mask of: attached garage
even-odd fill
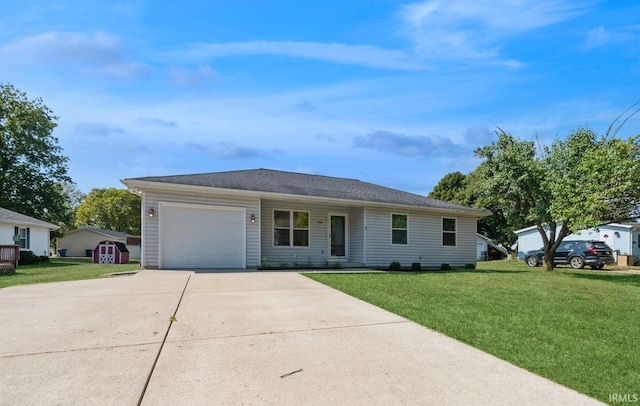
[[[246,268],[246,240],[245,236],[246,218],[246,208],[165,203],[160,205],[159,221],[160,259],[160,268],[168,269]]]

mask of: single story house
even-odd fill
[[[35,255],[42,256],[49,256],[50,252],[50,231],[60,228],[53,224],[25,215],[6,209],[0,207],[0,245],[19,245],[20,251],[32,251]]]
[[[65,255],[71,257],[80,257],[91,256],[93,251],[101,241],[108,240],[125,244],[129,253],[131,259],[139,259],[141,255],[141,238],[138,236],[133,236],[128,233],[85,226],[81,226],[76,229],[66,232],[64,236],[56,239],[56,251],[65,250]]]
[[[611,223],[592,228],[579,231],[566,237],[565,240],[597,240],[606,242],[614,251],[614,256],[621,255],[627,255],[632,256],[637,259],[640,257],[640,223]],[[542,239],[535,225],[514,231],[518,237],[517,243],[518,257],[523,260],[527,251],[539,249],[543,246]],[[559,232],[560,226],[556,231]]]
[[[226,268],[253,268],[271,266],[325,266],[358,267],[388,266],[393,260],[406,267],[418,262],[424,267],[438,267],[445,262],[454,267],[476,262],[476,222],[487,212],[357,180],[264,169],[199,174],[134,178],[121,180],[129,189],[142,196],[142,267],[164,269]]]

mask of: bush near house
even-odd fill
[[[31,251],[20,251],[20,256],[18,264],[21,265],[29,265],[36,264],[42,262],[48,262],[50,261],[49,257],[45,256],[38,256]]]

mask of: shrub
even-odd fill
[[[389,271],[400,271],[401,269],[401,265],[398,261],[395,261],[391,262],[388,268]]]
[[[443,263],[442,265],[441,263],[440,270],[450,270],[453,268],[447,263]]]
[[[472,270],[476,269],[476,265],[472,263],[468,263],[464,265],[464,269]]]
[[[416,262],[412,263],[412,271],[421,271],[421,263],[419,262]]]
[[[41,258],[33,253],[32,251],[20,251],[19,264],[20,265],[30,265],[35,264],[41,261]]]
[[[269,261],[267,257],[263,257],[261,262],[260,267],[262,269],[267,269],[271,266],[270,265]]]

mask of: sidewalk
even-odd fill
[[[0,375],[0,404],[54,404],[171,405],[307,404],[311,405],[338,404],[358,405],[427,404],[448,405],[469,404],[590,405],[598,402],[405,319],[320,284],[296,273],[226,273],[194,274],[190,272],[146,271],[134,276],[0,289],[0,343]]]

